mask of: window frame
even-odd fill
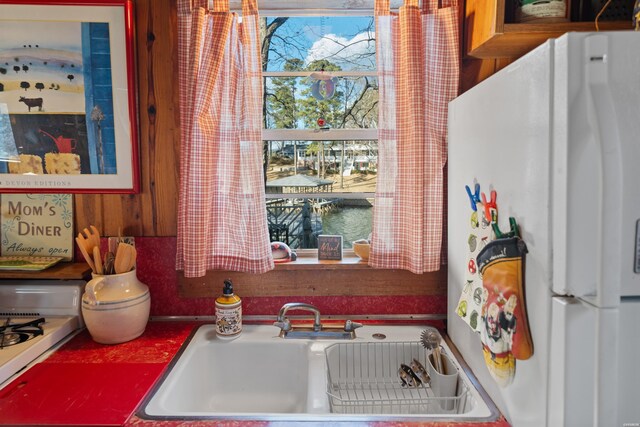
[[[378,128],[328,129],[307,128],[303,129],[276,129],[262,128],[262,143],[273,142],[295,141],[378,141]],[[306,8],[292,9],[278,8],[275,3],[287,3],[274,1],[268,9],[262,8],[261,15],[269,18],[282,17],[327,16],[335,17],[342,16],[374,16],[374,4],[372,0],[371,5],[363,9],[350,9],[344,8],[344,0],[327,0],[324,9]],[[265,193],[265,201],[284,198],[325,198],[327,193],[310,192],[312,193]],[[264,87],[268,78],[298,77],[305,78],[318,71],[263,71]],[[378,70],[344,70],[340,71],[331,71],[331,76],[342,77],[378,77]],[[330,192],[332,197],[351,199],[375,199],[375,191],[371,192]],[[317,248],[296,248],[295,250],[299,257],[308,260],[317,256]],[[350,262],[357,257],[351,248],[343,248],[343,254],[346,258],[345,262]],[[315,1],[308,1],[308,7],[316,5]]]

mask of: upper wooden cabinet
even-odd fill
[[[504,22],[505,12],[505,0],[466,0],[464,29],[465,51],[468,56],[485,59],[492,58],[518,58],[541,44],[548,39],[557,37],[569,31],[596,31],[594,22],[533,23],[517,24]],[[631,21],[599,21],[599,30],[632,30]]]

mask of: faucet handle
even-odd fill
[[[361,323],[353,322],[353,321],[349,319],[345,321],[344,331],[347,332],[351,332],[358,328],[362,327],[363,326]]]
[[[279,320],[273,323],[273,326],[279,327],[282,331],[287,332],[291,330],[292,328],[291,324],[288,318],[284,318],[283,320]]]

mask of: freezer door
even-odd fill
[[[547,426],[619,426],[619,407],[618,396],[623,394],[619,390],[619,310],[598,308],[579,299],[567,297],[553,297],[552,302],[552,318],[550,336],[548,407],[549,406]]]
[[[479,380],[501,411],[514,426],[539,427],[546,421],[546,398],[547,346],[551,305],[551,256],[550,198],[550,114],[552,87],[552,41],[549,41],[449,103],[448,226],[448,333]],[[469,226],[472,210],[464,185],[473,186],[476,180],[488,198],[491,190],[497,191],[498,221],[502,230],[509,230],[509,217],[515,217],[520,227],[521,235],[528,248],[525,271],[525,296],[531,333],[534,345],[534,354],[530,359],[516,361],[516,372],[513,384],[504,388],[499,387],[486,368],[479,336],[456,313],[456,308],[465,283],[465,274],[469,261]]]
[[[640,32],[602,32],[598,33],[569,33],[557,39],[554,46],[554,83],[552,137],[552,181],[553,291],[558,294],[581,297],[600,307],[614,307],[620,304],[620,295],[640,295],[640,193],[637,188],[640,177],[640,145],[637,140],[640,133],[640,80],[637,75],[640,68]]]

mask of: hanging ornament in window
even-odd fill
[[[325,72],[324,65],[322,65],[320,72],[312,72],[308,80],[311,85],[311,92],[313,97],[318,100],[322,101],[331,99],[335,93],[335,89],[338,79],[329,73]],[[320,32],[320,39],[325,38],[325,17],[323,16],[320,21],[321,25]],[[324,58],[321,62],[328,62]]]
[[[335,89],[338,79],[328,73],[322,72],[313,72],[309,77],[311,84],[311,90],[313,97],[319,100],[328,100],[332,98],[335,93]]]
[[[320,129],[329,129],[329,126],[324,119],[324,118],[321,117],[317,119],[317,123]]]

